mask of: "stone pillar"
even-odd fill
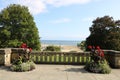
[[[0,64],[3,65],[7,66],[11,65],[11,49],[7,48],[5,49],[0,49]]]
[[[5,54],[4,58],[5,56],[5,61],[4,65],[6,66],[10,66],[11,64],[11,49],[5,49]]]

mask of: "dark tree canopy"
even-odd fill
[[[5,7],[0,13],[0,47],[4,48],[7,47],[17,47],[21,45],[23,43],[25,43],[30,47],[34,49],[39,50],[40,48],[40,42],[38,32],[38,30],[34,21],[34,20],[27,7],[15,4],[11,4],[13,5],[9,5],[6,9]]]
[[[88,45],[97,46],[97,45],[104,49],[105,49],[120,50],[120,20],[114,20],[113,17],[105,16],[100,18],[99,16],[95,21],[94,19],[92,26],[90,28],[90,33],[91,33],[90,35],[86,40],[87,47]]]

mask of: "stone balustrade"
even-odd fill
[[[47,63],[52,64],[80,64],[78,65],[82,64],[86,64],[86,62],[90,61],[90,57],[89,52],[34,52],[34,51],[30,54],[31,60],[32,58],[34,62],[39,64],[43,63],[41,64],[49,64]],[[4,65],[7,66],[11,64],[11,62],[15,61],[13,60],[17,58],[18,58],[19,53],[20,54],[23,55],[25,54],[25,50],[21,48],[2,48],[4,49],[0,49],[0,65]],[[110,65],[111,67],[116,68],[120,68],[120,51],[108,50],[104,50],[105,56],[105,57]]]

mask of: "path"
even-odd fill
[[[35,70],[27,72],[12,72],[10,71],[6,68],[2,66],[0,68],[0,80],[120,80],[120,69],[112,69],[112,73],[110,74],[98,74],[86,72],[83,68],[83,66],[75,65],[37,65]]]

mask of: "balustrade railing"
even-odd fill
[[[90,57],[90,56],[89,52],[35,52],[33,51],[30,55],[31,59],[36,63],[45,64],[85,64],[91,60]],[[18,59],[18,55],[21,54],[23,57],[24,55],[24,49],[20,48],[11,48],[7,49],[7,48],[5,49],[0,49],[0,65],[8,65],[12,63],[10,62],[13,62],[17,57]],[[107,60],[110,66],[116,68],[120,68],[120,51],[108,50],[104,50],[106,60]]]
[[[89,53],[85,53],[75,52],[33,52],[32,54],[31,52],[31,57],[34,62],[37,63],[49,63],[52,64],[50,63],[57,64],[84,64],[88,61],[90,61],[90,57]]]

